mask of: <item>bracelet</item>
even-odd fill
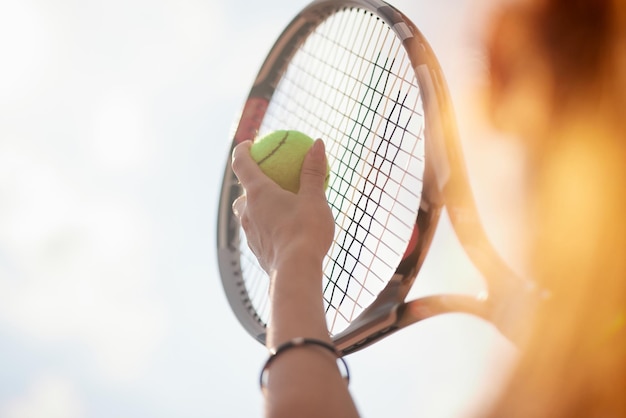
[[[298,337],[284,343],[274,349],[270,349],[270,356],[265,363],[260,374],[260,386],[263,391],[267,384],[267,371],[272,362],[282,353],[293,348],[309,345],[315,345],[323,348],[331,352],[336,356],[338,361],[343,367],[343,377],[348,385],[350,379],[349,370],[346,362],[343,358],[341,353],[332,345],[326,342],[321,340],[299,337]]]

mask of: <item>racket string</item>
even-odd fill
[[[367,213],[370,227],[378,207],[374,200],[374,211],[370,214],[368,210],[376,184],[372,184],[369,178],[375,165],[370,165],[370,169],[364,179],[363,191],[359,188],[353,188],[350,199],[345,195],[337,195],[342,202],[337,206],[343,207],[345,200],[352,206],[352,214],[340,218],[348,221],[348,225],[338,223],[336,217],[336,223],[346,232],[343,236],[343,243],[339,246],[358,260],[362,259],[362,250],[365,243],[358,239],[359,230],[363,230],[367,236],[369,228],[364,227],[364,218]],[[375,118],[371,118],[371,125],[367,126],[359,120],[361,109],[365,111],[365,121],[370,113],[376,113],[384,97],[381,93],[375,106],[373,106],[375,94],[368,93],[375,91],[385,73],[382,93],[385,91],[394,61],[392,60],[387,70],[387,60],[385,60],[384,66],[380,67],[377,61],[373,68],[369,83],[367,83],[365,96],[361,103],[358,114],[349,137],[353,137],[355,129],[358,125],[359,135],[364,128],[368,136],[372,130]],[[327,299],[328,305],[338,311],[340,306],[342,305],[355,272],[354,268],[347,271],[341,262],[346,262],[345,258],[337,260],[332,264],[330,275],[332,277],[336,265],[348,275],[344,287],[333,286]],[[350,150],[360,161],[366,161],[372,151],[365,147],[365,141],[357,141],[359,153],[355,153],[355,149]],[[348,165],[343,165],[351,173],[347,184],[352,184],[353,176],[358,173]],[[341,294],[340,298],[336,305],[333,303],[335,290],[339,290]],[[374,85],[373,83],[377,67],[382,69]],[[353,244],[357,244],[356,255],[351,254]],[[346,247],[346,239],[349,237],[353,238]],[[345,147],[344,154],[339,161],[345,161]],[[367,152],[367,157],[363,158],[363,151]],[[361,288],[365,287],[365,282],[361,282]],[[351,235],[350,232],[354,226],[355,230]],[[337,205],[336,201],[332,201],[332,205]],[[369,95],[369,102],[364,106]],[[365,205],[360,207],[364,199]],[[333,322],[330,328],[335,328]],[[354,199],[356,193],[358,198]],[[356,217],[358,212],[360,216]]]
[[[263,134],[276,129],[296,129],[324,139],[332,172],[327,197],[336,222],[335,240],[324,262],[324,279],[323,294],[330,331],[334,334],[342,330],[371,303],[393,275],[411,235],[421,195],[423,164],[423,118],[420,93],[411,63],[401,42],[385,23],[368,13],[354,9],[347,9],[330,16],[314,30],[296,52],[277,85],[259,132]],[[259,269],[255,256],[247,257],[242,272],[252,308],[265,325],[269,317],[269,277]],[[242,239],[241,254],[250,253]]]

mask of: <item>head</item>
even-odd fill
[[[620,0],[507,0],[493,17],[486,44],[489,63],[489,102],[493,122],[502,129],[526,136],[541,134],[541,129],[554,128],[555,123],[567,123],[572,113],[597,109],[606,117],[612,112],[614,117],[621,117],[621,113],[617,108],[609,112],[608,107],[624,100],[626,60],[626,3]],[[601,108],[595,107],[600,101],[605,105]]]

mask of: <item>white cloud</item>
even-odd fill
[[[51,62],[54,39],[47,22],[39,7],[31,1],[9,0],[0,3],[0,56],[2,56],[2,65],[0,65],[0,108],[4,108],[9,103],[20,102],[37,90],[39,84],[45,76]]]
[[[149,296],[154,275],[153,266],[152,229],[149,216],[130,200],[113,195],[82,193],[73,187],[73,182],[63,177],[60,170],[41,157],[25,152],[18,146],[0,146],[0,241],[0,249],[4,254],[0,262],[0,321],[36,341],[50,343],[77,341],[88,346],[101,373],[114,380],[127,381],[136,378],[150,365],[151,355],[168,332],[166,313],[159,301]]]
[[[94,160],[102,164],[103,168],[115,170],[144,170],[154,163],[159,151],[157,147],[158,142],[154,140],[154,134],[150,128],[150,122],[146,103],[137,96],[121,91],[116,92],[108,92],[95,103],[94,119],[92,125],[93,132],[92,139],[92,151]]]
[[[21,396],[11,400],[4,405],[0,405],[0,415],[4,418],[81,418],[86,416],[84,406],[79,394],[74,385],[66,379],[54,376],[43,375],[33,382],[26,392]]]

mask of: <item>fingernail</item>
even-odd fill
[[[312,150],[312,155],[316,157],[316,158],[320,158],[325,155],[325,147],[324,143],[322,139],[316,139],[313,145]]]

